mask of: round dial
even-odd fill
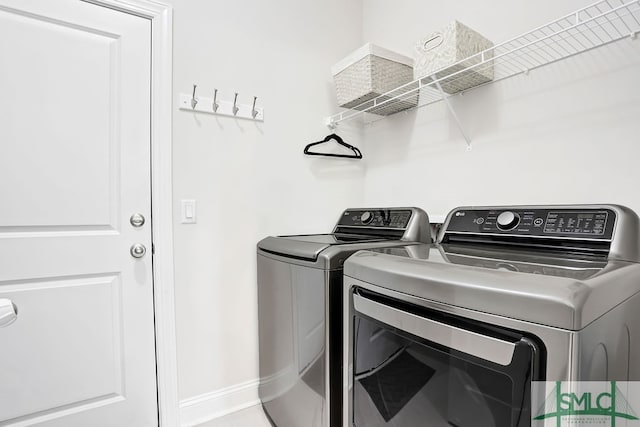
[[[509,211],[503,211],[497,218],[497,225],[499,229],[504,230],[510,230],[517,226],[520,220],[519,214]]]
[[[372,212],[366,211],[362,213],[361,217],[361,221],[363,224],[367,224],[371,222],[373,218]]]

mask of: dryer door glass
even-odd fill
[[[354,308],[353,425],[359,427],[391,426],[468,427],[518,427],[530,425],[530,388],[532,380],[542,379],[541,354],[543,350],[535,338],[524,337],[520,334],[404,303],[363,291],[354,296]]]

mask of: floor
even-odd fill
[[[264,414],[261,405],[257,405],[207,422],[194,427],[271,427],[271,425]]]

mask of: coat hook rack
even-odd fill
[[[242,104],[238,103],[239,93],[234,91],[234,97],[233,101],[218,100],[218,88],[214,89],[213,98],[209,98],[196,96],[196,91],[197,85],[194,83],[192,94],[181,93],[179,101],[179,109],[188,111],[218,115],[238,118],[257,121],[264,121],[264,113],[263,108],[256,107],[257,97],[253,96],[253,104]]]

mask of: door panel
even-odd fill
[[[69,277],[62,279],[3,285],[3,298],[9,298],[19,304],[19,321],[3,330],[3,341],[11,343],[21,343],[21,348],[15,349],[20,358],[10,357],[3,359],[4,378],[2,387],[11,390],[13,404],[2,409],[4,419],[12,419],[64,406],[80,406],[88,401],[110,399],[123,395],[122,343],[121,288],[120,277],[112,275],[89,277]],[[48,380],[39,382],[35,389],[32,382],[24,380],[31,377]]]
[[[112,58],[117,58],[120,40],[110,34],[97,34],[90,29],[74,27],[70,23],[48,20],[40,16],[27,16],[0,9],[0,25],[3,37],[0,43],[4,59],[0,76],[5,83],[9,102],[0,103],[3,120],[2,140],[9,142],[11,156],[0,157],[0,168],[9,176],[23,178],[0,183],[1,192],[19,208],[9,210],[0,216],[0,227],[11,227],[101,225],[112,223],[117,181],[117,170],[111,170],[118,164],[111,159],[118,153],[119,137],[117,133],[117,102],[111,102],[110,93],[117,94],[119,66]],[[77,114],[86,109],[88,114]]]
[[[18,308],[18,320],[0,330],[0,425],[93,426],[157,426],[151,249],[150,150],[150,20],[73,0],[0,0],[0,140],[3,144],[0,165],[0,298],[10,299]],[[137,242],[147,246],[147,255],[139,259],[133,258],[128,249]],[[146,225],[135,229],[128,221],[133,213],[145,215]]]

